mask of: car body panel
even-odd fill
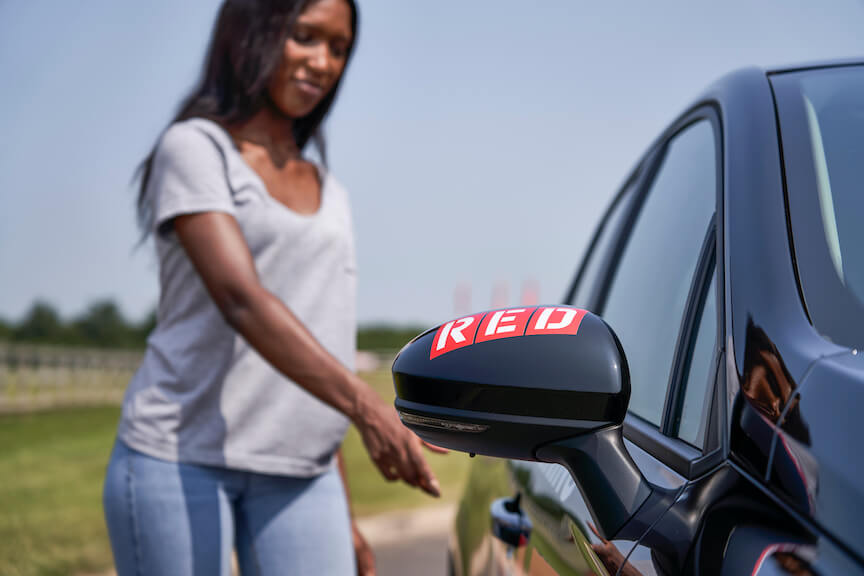
[[[848,431],[860,428],[861,413],[853,408],[864,406],[864,389],[860,377],[864,369],[864,356],[849,351],[819,360],[804,382],[795,403],[785,414],[781,432],[775,442],[769,483],[786,502],[825,528],[860,556],[864,557],[864,532],[861,515],[864,510],[849,504],[864,501],[864,451],[856,439],[848,437]]]
[[[721,182],[716,214],[716,246],[718,337],[714,385],[708,396],[709,429],[701,452],[628,415],[624,428],[628,451],[647,480],[674,493],[667,510],[658,514],[656,522],[638,541],[603,542],[590,527],[591,516],[577,484],[558,465],[513,461],[506,466],[475,461],[457,525],[461,574],[615,574],[614,556],[631,558],[622,574],[864,574],[864,531],[861,527],[864,497],[864,453],[847,432],[858,427],[856,407],[864,406],[864,357],[823,337],[812,327],[801,293],[791,238],[782,148],[772,87],[767,71],[751,67],[725,76],[712,85],[653,143],[615,199],[639,209],[634,198],[651,178],[651,171],[667,140],[695,117],[710,117],[719,131]],[[536,526],[527,548],[507,551],[489,537],[488,505],[493,499],[523,493],[522,506]],[[586,306],[601,313],[611,271],[625,241],[620,240],[603,256],[597,287],[591,287]],[[471,514],[481,514],[483,521],[471,520],[472,527],[486,534],[468,536],[461,531],[469,524],[466,500],[474,500]],[[566,298],[571,303],[587,264],[586,257]],[[803,70],[823,65],[805,65],[772,71]],[[625,216],[618,224],[625,231],[634,220]],[[598,245],[599,227],[588,254]],[[844,66],[861,62],[829,63]]]
[[[633,542],[619,541],[604,544],[584,519],[591,517],[576,485],[565,468],[556,464],[502,460],[479,456],[472,461],[470,476],[456,516],[457,541],[453,556],[456,574],[475,576],[505,574],[605,574],[604,562],[596,552],[605,550],[606,557],[624,558],[633,546]],[[512,496],[516,492],[523,494],[522,507],[533,521],[533,530],[527,546],[508,551],[502,543],[491,536],[489,529],[489,507],[496,498]],[[639,554],[650,575],[650,550],[645,549]]]

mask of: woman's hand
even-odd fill
[[[352,534],[357,566],[357,576],[374,576],[376,575],[374,554],[370,546],[358,528],[356,522],[352,521]]]
[[[422,444],[425,448],[431,452],[439,454],[448,454],[449,450],[430,443],[426,441],[421,440]]]
[[[410,485],[419,487],[429,494],[436,497],[440,496],[440,486],[422,454],[421,448],[424,443],[412,432],[402,424],[394,408],[384,403],[372,390],[367,388],[368,392],[360,397],[354,421],[360,433],[367,451],[383,476],[391,481],[400,479]]]
[[[621,576],[643,576],[627,559],[618,549],[615,545],[602,537],[594,525],[589,522],[588,527],[601,542],[590,544],[592,549],[610,574],[618,574]]]

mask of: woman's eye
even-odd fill
[[[341,44],[331,45],[331,54],[336,58],[342,58],[346,57],[347,53],[347,47]]]
[[[308,44],[312,42],[313,38],[312,34],[307,31],[301,30],[296,30],[292,36],[295,41],[301,44]]]

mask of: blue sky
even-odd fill
[[[358,243],[360,321],[434,324],[452,316],[454,288],[470,285],[472,309],[487,309],[495,286],[509,286],[509,300],[516,303],[523,281],[536,280],[543,302],[559,300],[610,197],[647,145],[707,84],[731,69],[864,55],[864,1],[747,0],[707,3],[683,1],[619,2],[480,0],[361,0],[360,46],[328,128],[332,170],[352,194]],[[157,301],[156,265],[150,245],[135,251],[132,174],[196,78],[219,1],[2,0],[0,8],[0,218],[0,317],[17,320],[37,297],[53,302],[68,317],[100,297],[114,297],[131,319],[141,318]]]

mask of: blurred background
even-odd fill
[[[864,55],[864,0],[776,0],[699,3],[676,0],[619,2],[480,0],[464,1],[360,0],[361,24],[358,49],[327,129],[330,167],[352,194],[358,248],[361,367],[366,378],[388,399],[393,396],[387,368],[396,350],[418,331],[464,312],[519,303],[556,302],[562,297],[604,208],[644,149],[711,81],[734,69]],[[219,0],[0,0],[0,347],[0,574],[102,574],[111,564],[98,498],[123,389],[141,356],[157,299],[156,260],[148,243],[136,249],[133,173],[197,78]],[[399,510],[424,509],[433,504],[414,491],[381,482],[352,431],[346,447],[354,508],[376,530],[410,521]],[[467,467],[465,457],[455,454],[433,460],[445,490],[433,516],[457,500]],[[437,533],[421,547],[444,545]],[[394,539],[380,538],[382,558]],[[435,565],[431,573],[444,572],[443,554]],[[374,524],[379,518],[398,518],[397,524]]]

